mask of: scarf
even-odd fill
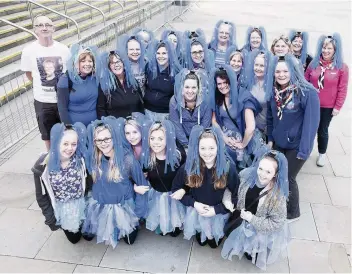
[[[321,57],[319,64],[321,68],[321,72],[318,79],[318,89],[320,90],[324,88],[324,81],[325,71],[328,70],[333,69],[333,62],[331,61],[324,61]]]
[[[294,85],[289,85],[289,86],[282,90],[278,90],[276,86],[275,87],[275,100],[277,107],[278,111],[277,115],[280,121],[281,119],[282,121],[283,111],[284,109],[287,104],[291,101],[293,97],[293,93],[296,89],[297,87]]]

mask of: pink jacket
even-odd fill
[[[324,88],[320,90],[319,94],[320,104],[321,108],[334,108],[338,110],[342,108],[344,102],[347,95],[348,82],[349,78],[349,67],[344,63],[341,69],[332,68],[334,69],[326,69],[324,77]],[[318,64],[317,68],[313,69],[310,65],[305,73],[306,80],[310,82],[314,87],[318,89],[318,79],[321,72],[321,68]]]

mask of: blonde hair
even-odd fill
[[[107,176],[108,180],[109,181],[113,181],[116,183],[120,182],[123,178],[121,173],[119,169],[115,164],[114,166],[115,158],[115,154],[113,154],[113,155],[109,160],[109,167]],[[103,155],[102,151],[98,148],[96,144],[94,146],[94,156],[95,162],[94,164],[96,165],[97,169],[93,169],[92,176],[94,182],[96,182],[98,174],[100,176],[102,175],[102,171],[100,167]],[[109,131],[111,135],[111,131],[109,127],[105,125],[101,126],[99,126],[95,128],[94,133],[94,140],[97,135],[98,134],[104,130],[109,130]],[[99,174],[96,173],[98,172]]]
[[[276,44],[279,40],[281,40],[287,45],[289,49],[289,53],[291,53],[292,52],[291,47],[291,42],[287,36],[283,35],[282,34],[279,38],[275,38],[273,41],[273,42],[271,46],[271,51],[275,56],[274,49],[274,48]]]
[[[229,62],[230,61],[232,60],[234,56],[239,55],[241,59],[242,63],[244,58],[243,57],[243,53],[239,51],[234,51],[230,56]]]
[[[334,39],[327,37],[326,37],[323,43],[322,48],[326,47],[329,43],[331,43],[335,51],[336,51],[336,43]]]

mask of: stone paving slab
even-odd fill
[[[318,167],[316,164],[316,160],[318,156],[318,152],[313,150],[313,151],[310,156],[305,163],[300,172],[300,174],[304,173],[307,174],[326,175],[331,176],[335,176],[334,172],[330,163],[328,160],[330,158],[328,158],[324,167]]]
[[[98,267],[89,266],[81,265],[77,265],[73,273],[115,273],[134,274],[141,274],[144,272],[136,272],[123,270],[117,269],[108,268]]]
[[[349,178],[337,177],[324,176],[324,179],[333,205],[340,206],[344,206],[351,207],[351,179]]]
[[[349,178],[351,177],[351,156],[349,155],[344,155],[328,154],[327,156],[332,167],[335,175],[337,176]]]
[[[143,229],[140,230],[135,243],[131,246],[127,245],[122,240],[114,250],[110,246],[108,249],[99,266],[134,271],[140,271],[153,273],[168,272],[186,273],[190,253],[192,241],[184,240],[182,234],[175,238],[167,235],[163,236],[157,235],[153,232]]]
[[[5,255],[34,258],[45,242],[51,233],[50,229],[44,224],[43,215],[39,212],[23,209],[7,208],[0,216],[0,255]]]
[[[65,262],[88,265],[94,266],[98,266],[102,258],[106,251],[107,247],[102,244],[96,245],[96,238],[89,242],[82,238],[77,244],[71,244],[67,239],[63,231],[59,230],[52,233],[50,237],[46,242],[37,255],[36,258],[45,260]]]
[[[27,209],[32,210],[40,211],[41,210],[36,200],[30,205],[31,206]]]
[[[0,216],[6,209],[6,207],[0,207]]]
[[[316,204],[312,204],[312,208],[317,228],[320,241],[335,243],[351,244],[351,209],[348,207],[341,207],[328,205]]]
[[[23,258],[14,257],[6,256],[0,256],[0,272],[7,273],[72,273],[77,265],[74,264],[62,263],[47,261],[38,260]]]
[[[313,203],[330,204],[331,204],[331,200],[327,189],[325,183],[323,176],[319,175],[306,174],[302,173],[297,176],[297,182],[299,187],[300,195],[300,201]]]
[[[290,233],[292,238],[297,239],[310,240],[319,241],[319,237],[317,231],[312,210],[311,208],[311,204],[306,202],[301,202],[300,205],[301,215],[299,220],[291,223],[289,225]]]
[[[350,245],[346,245],[345,243],[344,247],[345,246],[348,258],[350,262],[351,267],[352,266],[351,253],[352,246]]]
[[[344,150],[345,154],[350,155],[351,155],[351,146],[352,138],[350,137],[340,136],[336,137],[338,138]]]

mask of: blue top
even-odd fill
[[[95,77],[89,76],[80,84],[72,82],[72,91],[69,90],[68,78],[66,74],[63,74],[60,78],[57,86],[58,108],[59,113],[61,121],[66,124],[73,124],[77,122],[81,122],[86,126],[92,121],[97,120],[97,112],[96,110],[98,94],[98,89]]]
[[[218,49],[212,48],[210,44],[209,45],[209,49],[213,51],[215,59],[215,67],[219,68],[220,67],[226,63],[226,50],[224,51]]]
[[[286,105],[283,111],[282,119],[280,120],[277,114],[278,112],[277,106],[273,95],[268,105],[267,120],[267,131],[268,141],[273,141],[278,148],[289,149],[296,149],[298,154],[296,156],[305,160],[308,158],[312,150],[315,137],[319,125],[320,115],[320,106],[318,94],[315,90],[307,90],[303,91],[304,95],[303,96],[302,91],[299,90],[294,92],[291,102]]]
[[[113,181],[109,181],[107,177],[108,173],[109,164],[108,159],[104,156],[102,157],[101,164],[102,175],[97,177],[96,182],[93,184],[92,193],[93,198],[101,205],[110,204],[119,204],[123,205],[125,202],[127,200],[135,198],[135,213],[138,217],[142,217],[145,215],[147,208],[147,202],[148,192],[143,195],[135,194],[133,187],[133,181],[138,185],[143,185],[147,186],[148,184],[145,178],[139,163],[131,154],[125,154],[124,165],[125,165],[121,175],[122,175],[122,179],[118,182]]]

